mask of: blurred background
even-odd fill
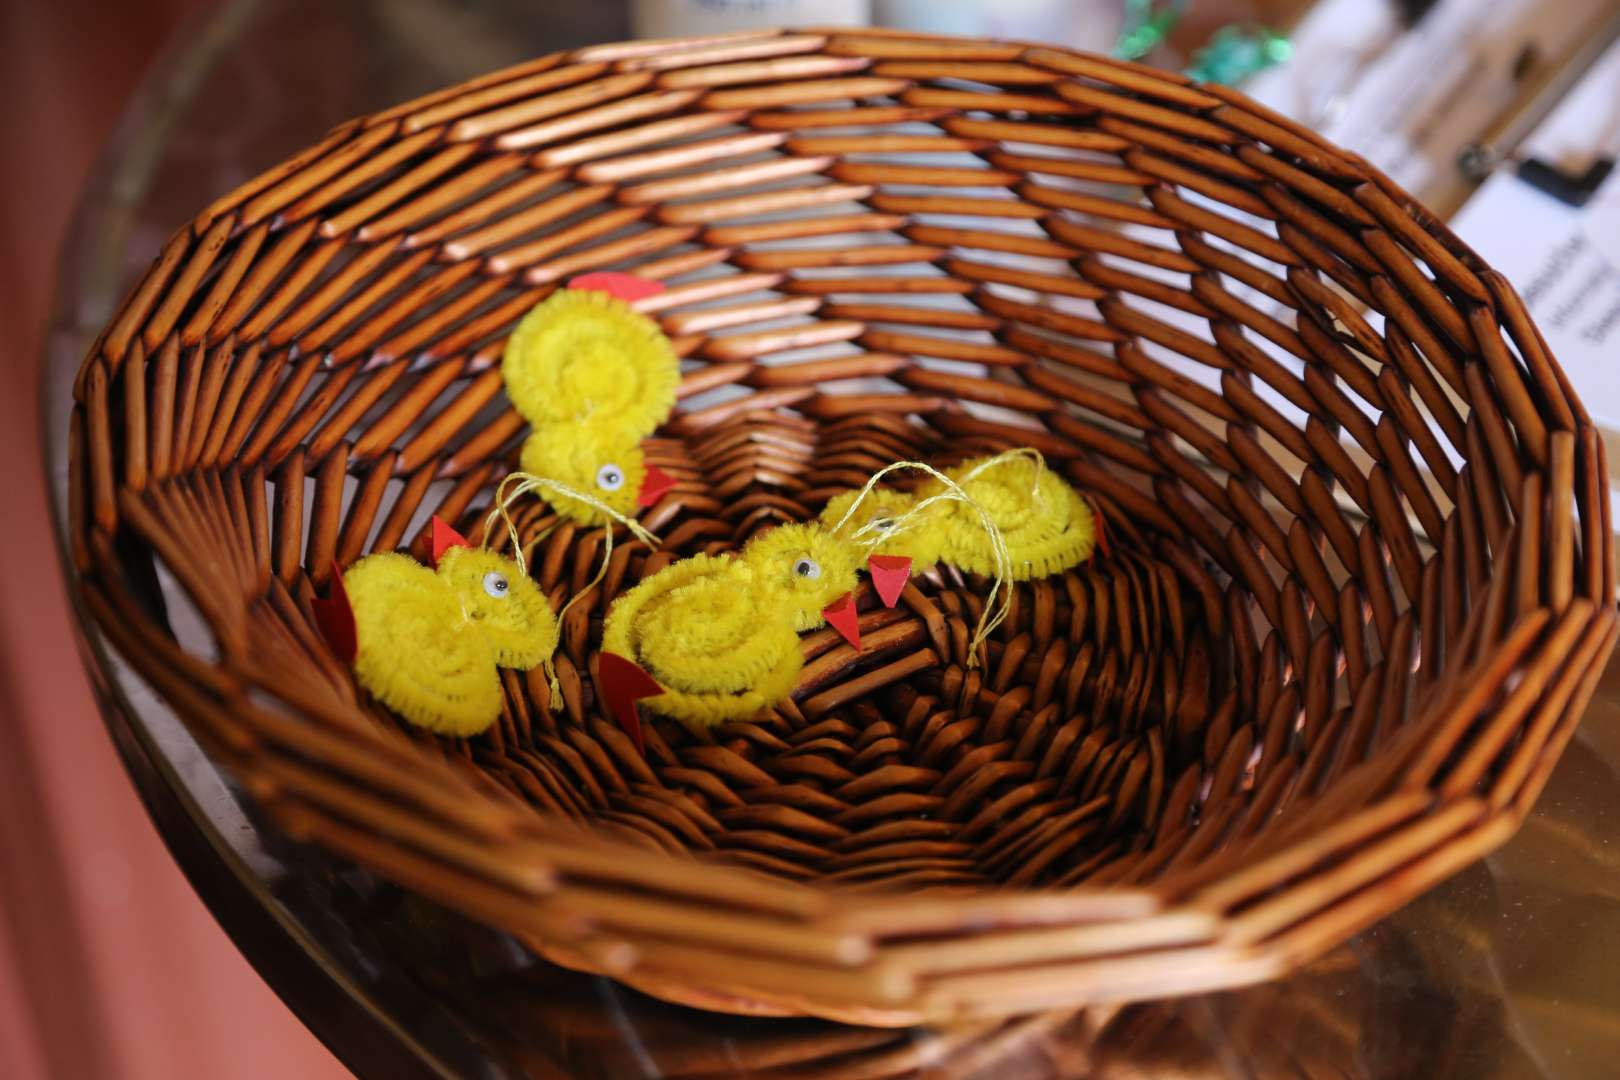
[[[54,4],[9,0],[0,6],[0,95],[9,104],[0,154],[7,187],[0,204],[0,411],[0,511],[6,556],[0,563],[0,729],[8,736],[0,753],[0,1076],[25,1080],[40,1077],[319,1077],[348,1075],[269,990],[226,937],[171,860],[131,786],[99,716],[75,644],[47,509],[38,408],[38,372],[61,244],[77,196],[130,95],[174,35],[208,13],[208,0],[75,0]]]
[[[6,539],[0,564],[0,727],[9,737],[0,755],[0,1077],[320,1077],[346,1074],[265,985],[217,925],[168,855],[108,739],[79,658],[51,532],[38,405],[40,364],[58,284],[58,258],[81,190],[109,166],[100,155],[142,79],[169,70],[200,41],[242,25],[242,10],[277,7],[275,0],[0,1],[0,85],[8,120],[0,148],[8,189],[0,203],[0,335],[5,393],[0,394],[0,516]],[[534,40],[477,38],[477,0],[402,0],[388,10],[401,21],[467,50],[420,74],[467,73],[547,50],[559,39],[710,32],[739,10],[781,12],[780,21],[882,21],[934,30],[1048,40],[1136,57],[1236,84],[1365,154],[1443,213],[1461,209],[1457,227],[1514,280],[1529,279],[1568,229],[1596,231],[1582,207],[1620,204],[1607,172],[1620,131],[1620,53],[1607,48],[1608,83],[1584,79],[1619,29],[1615,0],[1171,0],[635,0],[630,4],[559,0],[527,5]],[[1566,271],[1594,315],[1554,345],[1581,386],[1604,390],[1615,376],[1608,303],[1620,296],[1620,276],[1596,244],[1596,271]],[[257,107],[319,95],[321,87],[368,78],[319,59],[363,44],[339,14],[328,20],[350,40],[322,44],[322,19],[258,47],[311,50],[307,86],[250,85]],[[212,152],[240,175],[190,178],[212,193],[270,165],[346,116],[287,109],[275,137]],[[1532,188],[1478,185],[1495,161],[1472,174],[1456,160],[1466,144],[1490,132],[1504,153],[1541,128],[1534,154],[1516,153],[1513,172],[1540,176]],[[1575,87],[1600,104],[1566,109],[1562,125],[1541,123]],[[1555,280],[1531,305],[1562,303]],[[1534,213],[1537,230],[1496,227]],[[1603,412],[1620,394],[1587,393]],[[236,102],[215,104],[224,131]],[[197,207],[175,206],[171,229]],[[1503,238],[1534,231],[1534,245]]]

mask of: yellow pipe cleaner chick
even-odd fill
[[[979,526],[978,512],[988,513],[1007,551],[1010,581],[1024,581],[1054,575],[1088,560],[1103,539],[1102,520],[1087,499],[1047,467],[1038,450],[1021,448],[992,456],[970,460],[943,473],[964,491],[968,500],[938,499],[900,530],[889,526],[908,512],[949,489],[938,478],[925,481],[913,495],[882,488],[859,506],[857,520],[880,528],[884,536],[877,551],[911,557],[917,573],[941,561],[973,574],[994,574],[997,558],[988,532]],[[823,522],[839,521],[860,499],[860,490],[835,495],[820,515]]]
[[[856,587],[862,549],[814,524],[781,525],[755,538],[736,556],[697,555],[671,564],[616,599],[604,624],[602,652],[634,661],[664,688],[650,704],[658,712],[701,727],[752,716],[784,698],[792,689],[803,663],[798,634],[825,625],[827,609],[847,600]]]
[[[910,558],[912,573],[924,573],[939,562],[943,553],[940,530],[913,526],[900,532],[895,532],[895,523],[916,506],[920,496],[888,488],[862,488],[843,492],[831,498],[820,515],[820,521],[830,525],[845,520],[859,528],[868,528],[879,538],[873,548],[879,553]]]
[[[601,272],[579,276],[530,310],[519,322],[504,347],[502,373],[509,399],[533,429],[521,450],[522,471],[556,481],[562,488],[539,493],[560,514],[586,526],[607,525],[613,518],[596,505],[564,494],[567,489],[590,493],[622,518],[655,504],[674,483],[670,477],[646,462],[641,444],[671,413],[680,376],[678,357],[658,323],[633,309],[631,302],[663,291],[662,283],[628,274]]]
[[[837,521],[781,525],[752,539],[736,556],[697,555],[667,566],[616,599],[605,620],[597,683],[604,703],[640,746],[641,730],[635,702],[645,698],[650,709],[697,728],[750,717],[788,698],[804,664],[798,634],[831,623],[858,650],[860,645],[853,593],[864,561],[882,600],[891,607],[898,601],[911,561],[872,552],[895,530],[904,531],[919,514],[940,503],[969,501],[959,484],[920,462],[899,462],[876,474]],[[893,518],[861,513],[868,497],[888,506],[893,501],[876,494],[875,481],[895,469],[920,469],[933,475],[942,488],[938,496],[918,501]],[[973,650],[1005,616],[1007,598],[1000,573],[973,642]],[[1001,548],[988,514],[978,515],[993,551]]]
[[[376,699],[412,723],[445,736],[471,736],[485,731],[501,715],[502,689],[497,667],[526,669],[549,662],[559,642],[559,624],[546,599],[520,562],[474,546],[437,518],[433,518],[433,570],[402,553],[379,553],[364,557],[340,575],[334,565],[332,597],[313,601],[317,622],[337,656],[354,666],[358,680]]]

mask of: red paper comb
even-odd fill
[[[823,609],[822,614],[828,623],[834,627],[857,652],[861,650],[861,643],[858,616],[853,594],[847,594]]]
[[[569,281],[568,288],[577,290],[602,291],[628,303],[659,294],[665,290],[664,284],[656,280],[622,272],[598,271],[577,276]]]
[[[311,605],[317,626],[334,654],[348,664],[353,664],[357,656],[357,628],[352,607],[340,569],[334,560],[332,567],[332,579],[328,598],[313,597]]]
[[[661,695],[665,691],[651,675],[630,660],[613,653],[604,652],[599,655],[597,681],[602,699],[623,730],[630,736],[638,751],[645,757],[644,737],[636,704],[639,699]]]
[[[455,547],[472,547],[471,542],[435,514],[431,523],[431,560],[435,568],[446,551]]]

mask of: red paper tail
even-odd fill
[[[603,652],[599,657],[597,676],[598,688],[605,704],[620,726],[631,738],[639,752],[645,755],[644,737],[636,704],[640,699],[660,695],[665,691],[646,671],[632,661],[613,653]]]
[[[329,598],[312,597],[311,606],[318,627],[335,655],[348,664],[353,664],[357,656],[357,630],[352,606],[344,584],[341,570],[334,560]]]
[[[1087,498],[1087,502],[1091,509],[1093,514],[1095,537],[1096,537],[1095,546],[1105,559],[1112,559],[1112,553],[1105,519],[1099,506],[1095,500]]]

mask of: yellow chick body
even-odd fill
[[[558,644],[558,623],[541,591],[512,561],[489,551],[458,546],[444,551],[435,571],[400,553],[378,553],[360,560],[341,576],[354,624],[354,667],[359,681],[383,704],[416,725],[446,736],[469,736],[485,731],[500,715],[503,694],[497,667],[531,668],[549,659]]]
[[[415,724],[446,735],[470,734],[484,729],[500,709],[501,688],[491,647],[481,635],[467,632],[459,602],[432,571],[404,555],[389,553],[363,558],[343,575],[354,616],[358,649],[353,665],[360,681],[380,702]]]
[[[497,666],[526,670],[549,660],[558,646],[561,627],[541,589],[514,560],[486,549],[466,545],[448,548],[439,558],[435,576],[447,585],[460,604],[463,614],[490,644]]]
[[[983,508],[1000,532],[1010,564],[1009,580],[1025,581],[1057,574],[1090,559],[1097,543],[1097,523],[1091,506],[1082,495],[1038,459],[1027,455],[1002,455],[968,461],[946,473],[978,507]],[[995,569],[995,553],[972,505],[947,499],[933,505],[919,530],[921,544],[937,544],[943,561],[972,573],[989,576]],[[938,481],[929,481],[918,493],[923,499],[944,489]]]
[[[922,572],[940,561],[969,572],[989,576],[996,572],[995,544],[978,513],[982,508],[998,531],[1009,559],[1008,580],[1023,581],[1048,576],[1076,566],[1092,556],[1097,540],[1097,519],[1087,500],[1031,453],[1012,453],[970,460],[944,473],[971,502],[943,497],[906,517],[924,501],[947,493],[947,484],[930,477],[911,494],[875,487],[849,517],[855,528],[874,522],[902,522],[898,529],[874,547],[879,553],[912,558],[914,572]],[[819,516],[824,523],[838,523],[862,493],[850,490],[833,497]]]
[[[650,710],[698,727],[751,717],[788,698],[803,666],[798,634],[825,624],[824,609],[854,591],[864,550],[816,523],[782,525],[752,540],[737,557],[698,555],[670,564],[615,600],[604,625],[602,651],[624,658],[653,676],[663,692],[644,699]]]
[[[649,477],[659,482],[651,490],[667,489],[669,479],[649,470],[640,444],[672,411],[680,378],[679,359],[659,325],[610,292],[597,288],[561,288],[525,314],[513,331],[503,352],[502,373],[509,399],[533,428],[520,453],[522,470],[590,495],[625,517],[649,502]],[[559,514],[588,526],[606,525],[611,520],[601,509],[552,491],[541,494]],[[600,275],[616,281],[629,275]]]

